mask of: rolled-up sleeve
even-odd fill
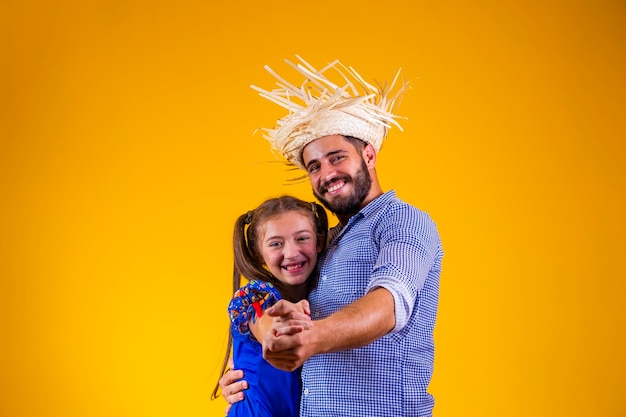
[[[414,309],[418,308],[420,292],[441,248],[441,243],[435,224],[427,214],[408,205],[402,205],[379,221],[373,231],[377,237],[379,244],[379,254],[371,274],[367,292],[377,288],[386,288],[392,295],[394,300],[395,320],[395,326],[392,333],[402,330],[408,321]]]

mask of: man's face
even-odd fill
[[[362,154],[349,142],[343,136],[337,135],[323,137],[315,140],[306,146],[303,151],[303,161],[311,181],[314,194],[325,207],[337,215],[352,215],[358,212],[371,189],[372,180]]]

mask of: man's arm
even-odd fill
[[[314,326],[309,330],[295,334],[281,335],[281,326],[290,325],[288,320],[278,321],[272,332],[268,332],[263,341],[263,354],[265,359],[277,368],[289,371],[294,370],[300,366],[310,357],[317,354],[351,349],[364,346],[373,342],[393,330],[395,323],[394,299],[391,293],[383,288],[376,288],[363,297],[328,317],[314,322]],[[286,316],[289,312],[287,304],[278,304],[267,310],[267,314],[271,316]]]

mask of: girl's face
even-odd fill
[[[281,282],[290,286],[304,286],[315,267],[317,261],[318,249],[317,235],[309,217],[296,211],[289,211],[267,221],[266,220],[259,244],[262,257],[270,272]]]

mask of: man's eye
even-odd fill
[[[334,164],[335,163],[339,161],[345,157],[343,156],[336,156],[331,159],[331,160]]]
[[[316,172],[318,169],[319,171],[319,165],[314,165],[309,167],[309,173]]]

